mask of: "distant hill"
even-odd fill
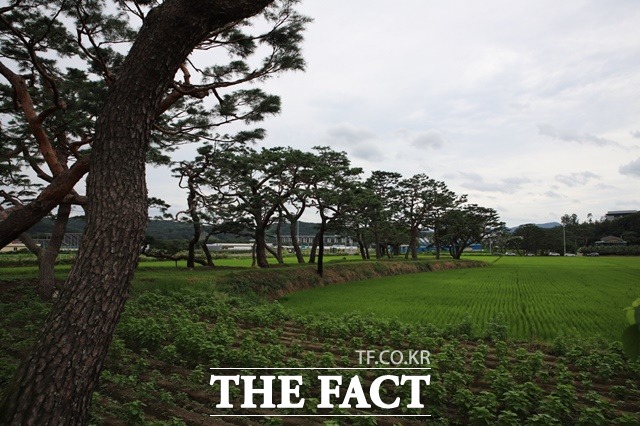
[[[53,226],[53,220],[46,217],[29,229],[28,234],[34,235],[46,233],[50,233]],[[70,218],[69,218],[67,226],[67,233],[82,233],[84,229],[85,224],[85,220],[84,216],[75,216]]]
[[[187,240],[193,237],[193,229],[192,225],[188,223],[165,220],[150,220],[146,232],[147,236],[151,236],[157,240]],[[45,218],[31,228],[28,232],[33,236],[50,233],[53,226],[53,220],[49,218]],[[84,216],[76,216],[69,219],[67,227],[67,233],[82,233],[85,225],[85,220]],[[299,231],[299,235],[313,235],[317,232],[316,228],[317,224],[306,222],[300,222]],[[229,241],[245,241],[248,237],[240,237],[225,234],[216,236],[216,240]],[[283,235],[289,235],[289,228],[288,224],[284,224],[281,231]],[[272,226],[270,234],[275,232],[275,226]]]
[[[557,222],[548,222],[550,223],[536,224],[536,226],[537,226],[544,229],[554,228],[557,227],[562,226],[562,224]]]
[[[150,220],[146,234],[153,237],[158,240],[172,240],[191,239],[193,231],[192,225],[188,223],[165,220]],[[50,218],[45,218],[29,230],[29,234],[34,235],[46,233],[50,233],[54,222]],[[67,233],[82,233],[85,225],[85,220],[84,216],[76,216],[70,218],[67,227]],[[318,223],[306,222],[299,222],[298,235],[316,235]],[[218,240],[229,241],[243,241],[247,239],[246,237],[242,238],[232,235],[222,235],[217,237]],[[547,229],[562,226],[557,222],[534,224],[542,229]],[[289,235],[289,223],[284,223],[281,230],[282,235]],[[275,232],[275,225],[272,225],[268,232],[272,236]],[[509,228],[511,232],[515,231],[520,225],[515,227]]]

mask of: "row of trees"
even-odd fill
[[[300,264],[305,262],[296,235],[297,223],[307,209],[315,209],[320,219],[309,261],[318,263],[318,273],[322,273],[324,235],[328,230],[352,237],[358,244],[363,259],[370,259],[370,246],[375,247],[375,258],[389,256],[393,250],[397,253],[401,244],[408,244],[407,257],[417,258],[420,235],[427,229],[432,233],[437,257],[441,246],[447,246],[453,258],[459,258],[464,249],[490,235],[496,236],[505,230],[495,210],[468,203],[466,195],[457,195],[443,183],[420,173],[407,179],[394,172],[374,171],[368,179],[362,179],[362,169],[352,166],[346,154],[327,147],[315,147],[312,152],[280,147],[257,150],[247,144],[248,139],[262,135],[247,135],[243,140],[207,145],[199,149],[199,155],[192,161],[180,163],[174,170],[187,194],[188,210],[177,215],[194,224],[194,234],[189,244],[188,267],[195,264],[195,248],[205,233],[203,249],[211,235],[220,232],[239,232],[249,230],[255,242],[255,253],[258,266],[268,267],[267,254],[270,250],[277,260],[282,261],[281,243],[274,252],[267,243],[267,231],[275,225],[278,243],[282,223],[288,223],[294,252]]]

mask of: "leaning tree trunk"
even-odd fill
[[[52,298],[55,287],[55,263],[60,251],[65,236],[68,219],[71,211],[71,204],[61,204],[58,208],[56,219],[52,231],[52,235],[46,248],[42,249],[38,258],[39,264],[39,275],[38,292],[41,298],[48,300]]]
[[[318,252],[317,269],[317,273],[321,278],[324,273],[324,236],[327,227],[327,223],[321,209],[320,213],[321,221],[320,228],[318,234]]]
[[[197,244],[201,237],[202,229],[200,219],[197,209],[198,205],[197,198],[197,191],[190,175],[189,177],[188,184],[189,188],[188,203],[189,212],[193,226],[193,236],[191,240],[189,240],[188,249],[187,268],[195,268],[195,252]]]
[[[71,204],[65,203],[59,206],[55,221],[53,227],[51,237],[46,247],[40,247],[29,234],[23,233],[19,238],[37,258],[39,269],[39,278],[36,292],[40,295],[41,299],[46,300],[50,300],[53,296],[55,285],[55,262],[58,256],[65,236],[67,223],[71,210]]]
[[[264,228],[257,226],[254,236],[255,240],[255,247],[257,267],[264,268],[270,267],[269,266],[267,258],[266,238],[265,234],[266,230]]]
[[[437,223],[434,227],[434,234],[433,234],[436,253],[435,256],[436,259],[440,259],[441,254],[440,243],[440,237],[438,228]]]
[[[298,236],[297,231],[298,221],[290,221],[290,234],[292,242],[293,249],[296,255],[297,261],[300,265],[301,264],[305,263],[304,257],[298,241]]]
[[[191,220],[193,220],[193,227],[194,231],[193,236],[191,240],[189,240],[188,247],[187,268],[195,268],[195,252],[197,244],[200,239],[201,234],[202,230],[198,215],[195,214],[191,216],[196,218]]]
[[[313,264],[316,262],[316,256],[319,243],[319,239],[320,231],[318,231],[314,237],[314,238],[310,252],[310,255],[308,263]]]
[[[363,260],[367,260],[367,254],[365,244],[360,234],[358,234],[357,238],[357,242],[359,249],[361,257]]]
[[[202,249],[205,255],[206,262],[207,266],[212,268],[215,267],[212,256],[207,244],[208,244],[209,238],[213,235],[210,233],[208,233],[205,238],[202,244]]]
[[[412,227],[410,230],[410,241],[405,255],[405,259],[408,259],[410,254],[413,260],[417,260],[418,238],[419,232],[417,227]]]
[[[115,329],[123,309],[144,237],[147,220],[145,170],[145,160],[153,118],[161,99],[178,68],[192,50],[214,30],[234,21],[252,16],[271,1],[227,0],[167,0],[149,14],[118,75],[117,79],[110,88],[106,103],[96,123],[96,132],[91,155],[91,172],[87,180],[88,209],[86,226],[78,257],[58,300],[53,306],[38,340],[20,366],[5,392],[6,397],[0,406],[0,424],[23,425],[74,425],[87,423],[89,406]]]
[[[284,264],[283,253],[282,236],[281,232],[282,228],[282,215],[280,214],[279,216],[277,225],[276,230],[276,237],[277,243],[276,256],[275,256],[279,264]]]
[[[379,227],[377,224],[374,227],[374,235],[375,245],[376,259],[380,259],[383,255],[380,236]]]
[[[88,171],[90,166],[90,154],[79,160],[70,168],[55,176],[52,182],[39,194],[37,198],[30,203],[18,206],[14,206],[6,209],[0,213],[0,247],[4,247],[36,224],[52,210],[61,203],[64,202],[66,197],[69,197],[74,187]]]

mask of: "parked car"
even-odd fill
[[[573,253],[565,253],[565,255],[563,256],[570,257],[574,257],[577,255]]]
[[[547,255],[552,256],[560,256],[560,254],[556,252],[549,252],[549,254]]]
[[[586,255],[586,256],[590,256],[594,257],[595,256],[599,256],[599,253],[597,252],[592,252],[587,254]]]
[[[516,256],[516,254],[512,252],[507,252],[506,251],[505,256]]]

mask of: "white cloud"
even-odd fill
[[[462,184],[464,188],[476,191],[485,192],[496,192],[506,194],[513,194],[520,190],[524,185],[530,182],[529,178],[516,177],[504,178],[496,182],[487,182],[480,174],[469,172],[460,172],[459,174],[463,177],[464,181]]]

